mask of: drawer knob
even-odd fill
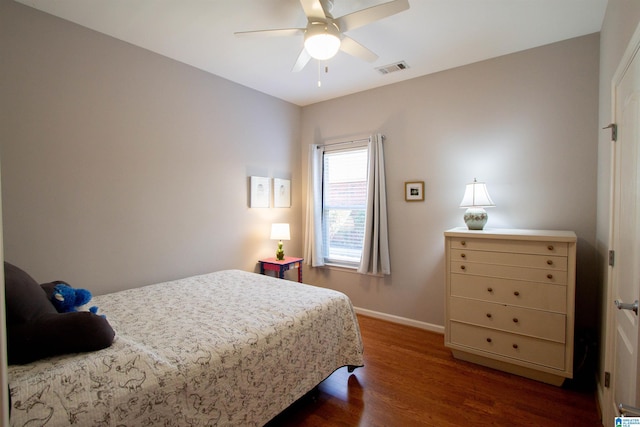
[[[547,260],[547,264],[549,265],[553,265],[553,261],[551,260]]]
[[[520,295],[521,294],[517,291],[515,291],[514,294],[516,297]]]
[[[518,323],[518,321],[519,323],[518,318],[513,318],[513,322],[516,323]]]
[[[549,279],[553,279],[553,275],[551,274],[547,274],[547,278]]]
[[[466,246],[466,240],[465,242],[464,240],[460,242],[461,246]]]
[[[490,338],[486,338],[486,342],[489,343],[493,342],[492,341],[492,339]]]
[[[554,246],[552,245],[548,245],[547,249],[550,251],[553,251],[554,250]]]
[[[461,258],[466,258],[466,254],[463,253],[459,256],[461,256]]]
[[[493,290],[490,286],[488,289],[487,287],[487,291],[491,293],[493,292]]]
[[[461,265],[460,269],[463,270],[467,269],[466,268],[465,265]]]
[[[518,345],[516,344],[514,344],[512,345],[513,349],[517,349],[516,350],[518,349]]]
[[[486,317],[489,318],[493,317],[492,316],[491,313],[486,313]]]

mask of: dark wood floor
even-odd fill
[[[365,350],[365,366],[350,374],[342,367],[321,384],[316,392],[304,397],[269,423],[267,427],[286,426],[553,426],[601,426],[594,392],[573,387],[556,387],[454,359],[445,347],[443,335],[359,315]]]

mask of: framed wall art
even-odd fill
[[[405,183],[405,201],[409,202],[418,201],[424,201],[424,181],[410,181]]]
[[[270,208],[270,178],[264,177],[250,176],[250,208]]]
[[[291,207],[291,184],[290,180],[277,178],[274,178],[273,182],[274,186],[274,208],[287,208]]]

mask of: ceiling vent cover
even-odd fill
[[[376,68],[381,74],[385,75],[394,72],[404,70],[410,67],[404,62],[406,61],[401,61],[396,63],[379,67]]]

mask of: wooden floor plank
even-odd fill
[[[444,345],[444,337],[440,334],[364,316],[358,316],[365,348],[365,366],[350,374],[342,367],[320,385],[316,391],[301,399],[269,423],[267,427],[288,426],[308,426],[313,427],[342,426],[346,427],[363,426],[512,426],[516,425],[539,426],[575,425],[585,427],[601,427],[594,392],[553,386],[455,359]]]

